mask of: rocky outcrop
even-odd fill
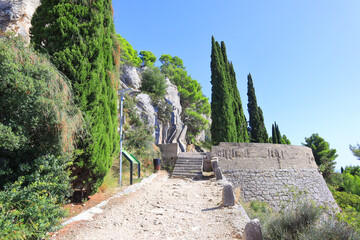
[[[122,72],[121,77],[121,81],[127,85],[128,87],[132,87],[134,89],[140,89],[141,83],[140,70],[139,70],[135,67],[127,65],[123,65],[121,68]]]
[[[153,135],[155,139],[155,143],[157,144],[178,143],[182,152],[186,151],[186,141],[185,139],[187,128],[183,123],[181,119],[182,110],[179,93],[176,86],[170,82],[170,80],[166,77],[167,90],[164,99],[172,108],[169,121],[163,122],[158,119],[158,107],[154,105],[149,95],[141,93],[136,96],[137,108],[137,112],[139,115],[149,127],[154,129]],[[135,89],[139,89],[141,85],[141,73],[144,69],[138,69],[131,66],[123,65],[122,70],[121,81],[125,88],[131,87]]]
[[[40,0],[0,0],[0,28],[2,32],[12,31],[24,37],[29,42],[29,30],[31,26],[31,19],[36,9],[40,4]]]

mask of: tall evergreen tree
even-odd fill
[[[245,115],[243,111],[243,109],[239,91],[237,87],[236,75],[234,69],[232,62],[229,62],[227,58],[226,47],[224,42],[222,40],[221,44],[221,48],[224,59],[224,63],[226,66],[228,78],[229,79],[230,89],[229,89],[232,95],[233,101],[232,107],[235,120],[236,129],[237,133],[236,138],[236,142],[247,142],[250,140],[249,139],[247,131],[247,123]]]
[[[211,67],[212,98],[211,105],[211,117],[212,119],[211,132],[213,144],[217,144],[220,142],[233,142],[237,141],[237,132],[234,115],[234,112],[232,108],[233,104],[233,98],[229,76],[227,69],[227,65],[224,60],[227,59],[226,54],[224,57],[219,43],[215,41],[214,37],[212,37]]]
[[[42,0],[32,19],[31,40],[37,49],[48,54],[51,60],[59,70],[63,72],[71,81],[75,92],[76,102],[83,112],[89,125],[87,137],[79,141],[79,155],[75,161],[73,168],[75,177],[74,187],[84,189],[91,193],[97,190],[111,166],[114,158],[119,152],[118,147],[119,138],[117,131],[118,122],[117,117],[117,95],[118,81],[117,73],[120,49],[115,33],[112,11],[112,0],[99,0],[95,1],[87,0]]]
[[[260,116],[259,111],[260,113],[257,103],[254,86],[253,85],[253,81],[250,73],[248,76],[248,105],[249,119],[250,141],[253,142],[259,143],[263,143],[267,142],[267,138],[264,138],[265,134],[264,133],[265,126],[263,116]]]
[[[269,139],[268,134],[264,123],[264,119],[262,110],[259,106],[258,109],[261,125],[261,136],[264,141],[264,143],[268,142],[268,137]]]
[[[277,138],[277,142],[278,144],[282,144],[282,139],[280,131],[278,126],[276,123],[275,129]]]
[[[276,124],[276,121],[273,125],[272,123],[272,143],[278,143],[278,141],[276,131],[276,126],[275,128]]]

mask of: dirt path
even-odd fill
[[[213,181],[197,181],[178,179],[171,179],[165,172],[161,172],[153,181],[134,193],[114,199],[104,208],[104,212],[95,216],[93,220],[73,223],[51,239],[57,240],[64,239],[77,239],[81,240],[88,239],[104,240],[133,239],[239,239],[245,224],[248,219],[242,215],[237,206],[232,208],[221,208],[221,199],[222,187]]]

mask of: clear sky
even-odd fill
[[[359,108],[360,100],[360,0],[286,0],[282,1],[272,0],[251,1],[239,0],[184,0],[180,1],[158,0],[153,1],[143,0],[113,0],[116,30],[138,51],[145,50],[151,51],[159,58],[163,54],[181,57],[189,74],[201,84],[205,95],[211,98],[210,69],[211,35],[218,41],[225,41],[228,59],[233,62],[244,110],[247,116],[247,74],[251,73],[254,83],[258,105],[262,108],[268,132],[271,136],[271,125],[276,120],[282,134],[286,135],[294,145],[301,145],[305,137],[310,137],[312,133],[317,133],[330,143],[330,147],[336,149],[339,155],[336,169],[348,165],[360,165],[360,161],[353,156],[349,149],[349,144],[360,143],[360,112]]]

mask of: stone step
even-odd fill
[[[200,168],[198,169],[202,168],[203,165],[201,164],[176,164],[175,167],[177,166],[180,167],[185,167]]]
[[[202,169],[198,168],[183,168],[177,167],[173,169],[173,172],[202,172]]]
[[[177,159],[176,164],[193,164],[191,163],[197,164],[201,164],[204,162],[201,160],[197,161],[191,160],[178,160]]]
[[[202,175],[202,173],[200,172],[173,172],[172,175],[174,177],[201,177]]]
[[[179,155],[178,158],[181,159],[202,159],[207,157],[205,156],[201,156],[195,155],[197,156],[188,155],[182,156],[184,155]]]

